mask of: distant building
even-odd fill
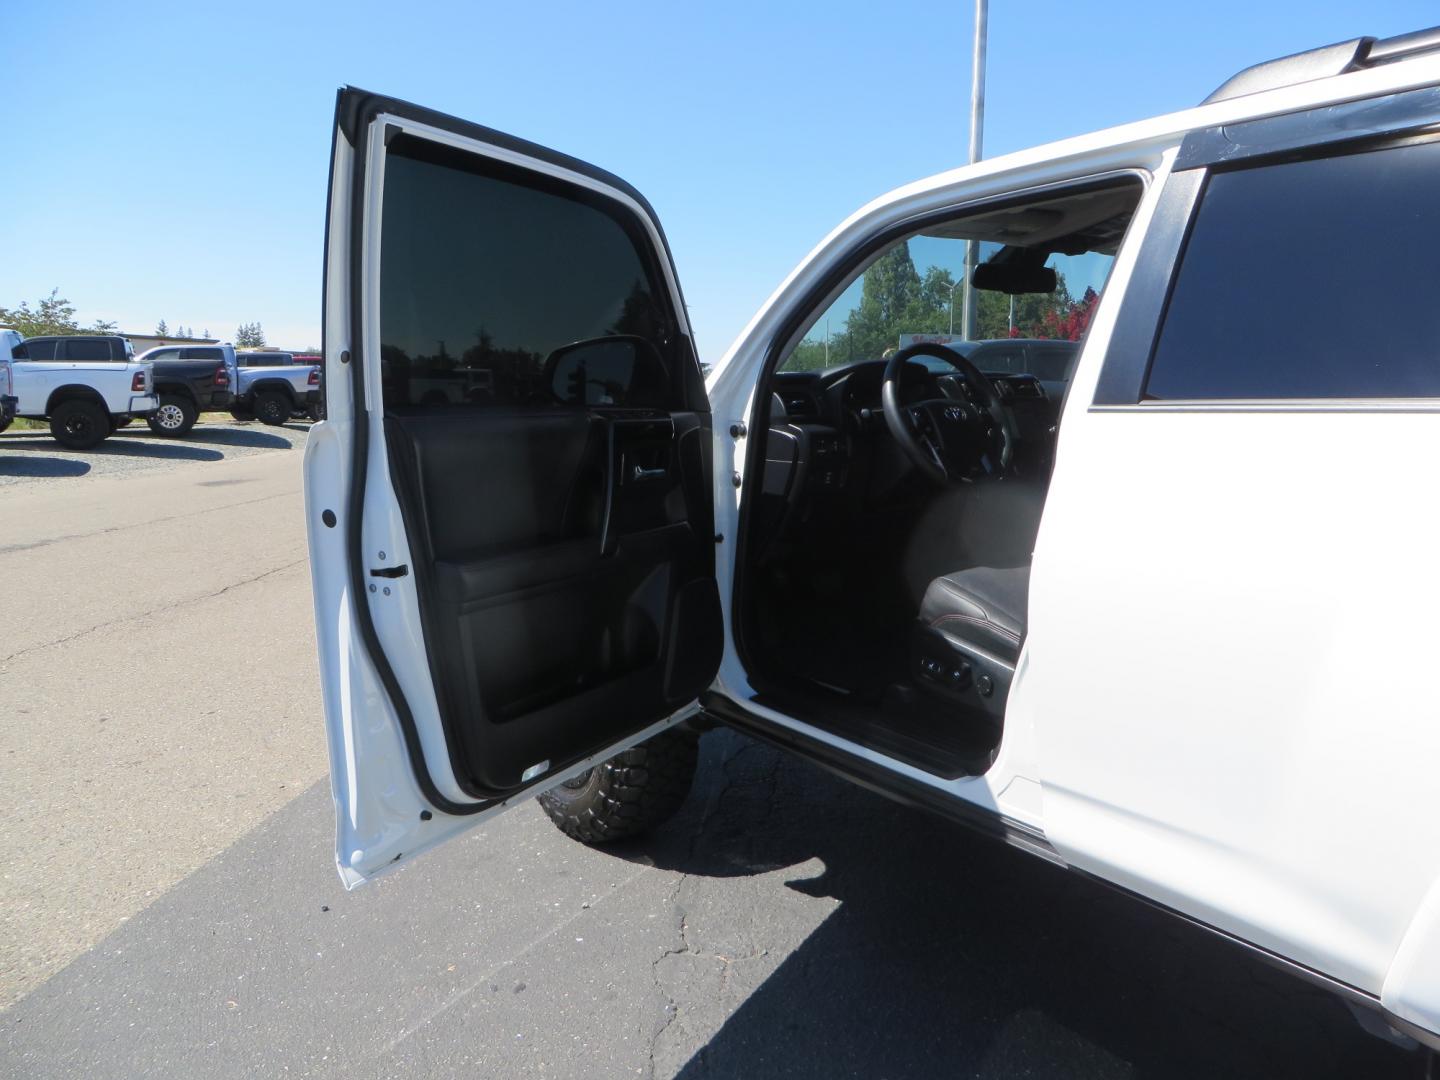
[[[163,337],[153,334],[136,334],[121,332],[121,336],[129,340],[137,356],[150,349],[159,346],[213,345],[219,343],[220,339],[211,337],[191,337],[169,336]]]

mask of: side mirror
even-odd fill
[[[647,339],[630,335],[613,335],[575,342],[558,348],[548,356],[545,366],[546,381],[555,400],[570,405],[624,407],[661,407],[666,401],[666,381],[664,365],[657,350]]]

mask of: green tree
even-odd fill
[[[158,322],[156,326],[155,333],[156,337],[164,338],[168,337],[169,332],[166,320],[162,318]]]
[[[266,343],[264,332],[259,322],[241,324],[237,329],[234,343],[237,347],[246,348],[256,348],[263,347]]]
[[[0,325],[8,326],[17,330],[27,337],[56,334],[90,333],[107,334],[116,332],[116,324],[110,320],[100,320],[88,326],[82,326],[76,321],[74,305],[67,299],[60,297],[56,287],[48,296],[39,300],[35,308],[31,308],[28,301],[22,301],[17,308],[0,308]]]

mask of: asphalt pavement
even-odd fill
[[[193,447],[221,457],[149,456],[117,466],[115,445],[91,455],[22,449],[0,436],[0,562],[7,642],[1,647],[0,922],[0,1076],[628,1077],[1415,1077],[1425,1075],[1421,1059],[1364,1034],[1339,1002],[1224,943],[1102,886],[873,794],[727,730],[705,736],[697,788],[678,817],[648,839],[598,851],[565,839],[530,802],[370,886],[345,894],[335,873],[299,491],[300,424],[259,446],[252,426],[197,432]],[[27,453],[72,463],[41,477],[15,473]]]

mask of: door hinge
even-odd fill
[[[386,578],[399,578],[408,575],[408,566],[403,564],[399,566],[374,569],[370,569],[370,575],[375,577]]]

